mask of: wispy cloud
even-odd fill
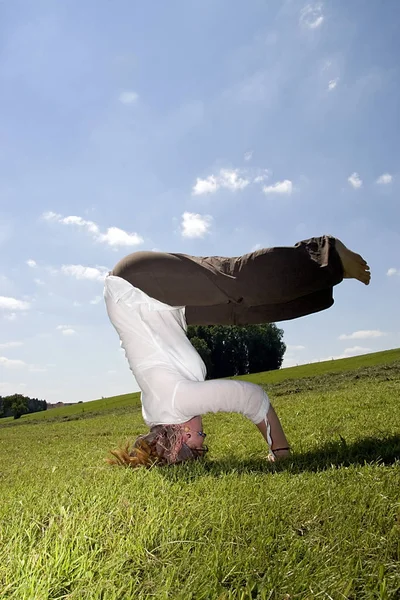
[[[44,283],[41,279],[37,278],[35,278],[34,281],[36,284],[41,286],[45,284]]]
[[[24,361],[15,359],[8,359],[7,357],[1,356],[0,357],[0,366],[2,366],[8,369],[9,368],[13,369],[14,368],[21,368],[29,366]]]
[[[353,356],[366,353],[373,351],[369,348],[358,346],[353,346],[355,347],[350,347],[345,349],[340,357],[341,358]]]
[[[263,186],[263,193],[268,194],[291,195],[293,188],[293,183],[289,180],[284,180],[276,183],[269,186]]]
[[[119,96],[119,101],[123,104],[128,105],[136,103],[139,97],[138,93],[134,91],[123,91]]]
[[[392,276],[396,275],[400,275],[400,270],[396,268],[389,268],[387,272],[387,276],[391,277]]]
[[[378,178],[376,181],[377,184],[382,185],[387,185],[391,183],[392,183],[393,177],[392,175],[388,173],[385,173],[378,177]]]
[[[0,367],[3,367],[7,369],[27,369],[31,372],[35,373],[42,372],[46,372],[48,369],[32,364],[26,363],[25,361],[18,359],[9,359],[8,357],[0,356]]]
[[[37,265],[36,261],[32,259],[28,259],[26,262],[27,265],[32,268],[36,268],[37,266]]]
[[[254,179],[254,183],[261,183],[265,181],[270,177],[271,173],[271,171],[267,169],[263,169]]]
[[[93,299],[90,302],[90,304],[94,305],[99,304],[102,300],[102,296],[99,295],[97,296]]]
[[[19,347],[23,345],[23,342],[19,341],[12,341],[10,342],[0,343],[0,348],[8,348]]]
[[[370,339],[382,337],[388,334],[379,330],[360,330],[354,332],[350,334],[341,334],[339,337],[340,340],[345,340],[366,339]]]
[[[0,296],[0,309],[7,310],[16,311],[28,310],[30,307],[30,303],[25,301],[20,300],[10,297]]]
[[[319,28],[322,24],[324,20],[323,7],[322,3],[317,3],[315,4],[308,4],[301,10],[300,17],[300,24],[304,27],[311,29],[315,29]]]
[[[338,355],[334,355],[313,359],[309,361],[311,363],[322,362],[334,360],[338,360],[368,353],[373,351],[371,348],[358,346],[354,346],[345,349],[342,353]]]
[[[331,91],[335,89],[336,88],[339,81],[339,80],[338,76],[337,78],[330,80],[328,84],[328,90]]]
[[[63,335],[68,336],[75,335],[76,333],[76,332],[71,326],[67,325],[58,325],[56,329],[60,331]]]
[[[244,160],[247,162],[251,160],[253,156],[253,151],[249,151],[245,152],[244,156]]]
[[[201,238],[205,236],[209,232],[213,219],[210,215],[202,215],[188,212],[184,212],[182,216],[181,231],[183,237],[190,238]]]
[[[81,265],[62,265],[61,269],[61,273],[70,276],[74,277],[79,280],[103,281],[108,273],[108,269],[101,267],[89,267]]]
[[[305,349],[305,346],[301,345],[292,345],[288,344],[286,347],[288,352],[297,351],[301,351]]]
[[[197,179],[192,191],[193,195],[200,195],[214,193],[220,188],[224,188],[232,191],[236,191],[244,189],[251,182],[246,176],[242,177],[238,169],[221,169],[218,175],[213,174],[204,179],[198,178]]]
[[[362,181],[358,173],[357,172],[353,172],[348,178],[348,181],[351,186],[355,189],[357,189],[361,187],[362,185]]]
[[[142,244],[144,240],[138,233],[129,233],[117,227],[109,227],[104,234],[102,233],[98,225],[92,221],[81,218],[83,217],[73,215],[65,217],[52,211],[44,212],[42,216],[45,220],[60,223],[64,225],[70,225],[82,228],[88,232],[96,241],[107,244],[112,247],[129,246],[136,246]]]

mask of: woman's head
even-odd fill
[[[180,425],[158,425],[151,428],[149,433],[138,437],[135,441],[132,447],[127,443],[124,447],[111,451],[114,458],[107,459],[108,463],[114,465],[121,465],[133,467],[144,466],[149,467],[155,464],[167,465],[180,463],[190,460],[196,460],[202,457],[207,450],[206,446],[193,447],[193,438],[188,433],[186,428]]]

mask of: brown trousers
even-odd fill
[[[333,303],[333,287],[343,280],[343,267],[335,246],[335,238],[326,235],[302,241],[291,247],[278,247],[263,249],[238,257],[196,257],[183,254],[140,251],[131,254],[120,260],[110,274],[124,279],[150,296],[169,305],[186,307],[186,317],[188,324],[208,325],[216,324],[233,325],[259,324],[293,319],[329,308]]]

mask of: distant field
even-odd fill
[[[389,363],[400,360],[400,349],[392,349],[392,350],[362,355],[349,358],[326,361],[293,367],[252,375],[239,377],[239,379],[252,381],[255,377],[258,384],[267,383],[265,384],[274,383],[289,379],[294,379],[306,377],[311,377],[328,373],[332,373],[355,370],[359,368],[368,367]]]
[[[331,373],[341,373],[400,361],[400,349],[386,351],[358,356],[350,358],[315,363],[238,377],[236,378],[253,382],[263,386],[269,391],[274,384],[291,380],[309,378]],[[140,407],[140,393],[131,393],[123,395],[95,400],[79,404],[51,409],[41,412],[22,416],[19,422],[47,420],[57,420],[103,413],[105,411],[113,412],[122,411],[130,407]],[[0,426],[13,421],[13,417],[0,419]]]
[[[251,380],[266,387],[281,418],[294,452],[288,463],[274,466],[266,462],[267,447],[255,426],[239,415],[221,414],[203,418],[210,452],[206,460],[195,464],[135,471],[106,465],[104,459],[110,449],[144,431],[138,394],[110,398],[23,417],[20,421],[0,420],[0,599],[15,600],[291,600],[397,600],[400,596],[400,350],[338,361],[322,363],[251,376]]]

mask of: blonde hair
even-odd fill
[[[119,448],[109,451],[114,458],[107,458],[106,462],[111,465],[124,466],[134,468],[141,466],[150,467],[156,464],[163,465],[174,464],[190,460],[195,460],[203,456],[203,452],[189,447],[185,442],[183,428],[179,425],[158,425],[151,428],[149,433],[138,437],[131,448],[129,442]]]

